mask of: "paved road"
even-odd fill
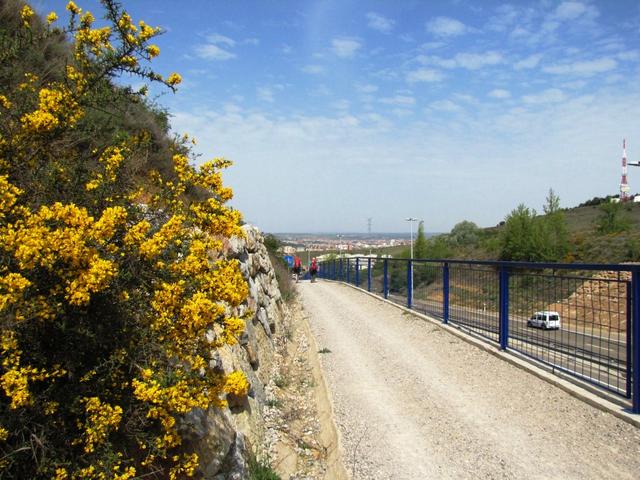
[[[344,463],[356,479],[587,479],[635,479],[640,468],[640,430],[589,406],[541,380],[445,332],[438,327],[418,319],[345,285],[321,281],[315,284],[303,282],[298,285],[304,308],[319,348],[329,350],[321,359],[333,400],[337,423],[342,436]]]

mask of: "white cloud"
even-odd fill
[[[439,71],[431,69],[425,68],[422,68],[408,72],[406,76],[406,80],[410,83],[421,82],[439,82],[444,79],[444,75]]]
[[[380,99],[381,103],[400,106],[409,106],[415,104],[415,100],[413,97],[404,95],[396,95],[392,97],[388,97]]]
[[[259,99],[266,102],[273,103],[275,100],[275,95],[276,91],[281,91],[285,89],[284,85],[280,84],[274,84],[274,85],[258,87],[256,90],[256,94]]]
[[[435,35],[444,37],[461,35],[467,33],[469,30],[467,26],[458,20],[448,17],[444,17],[436,17],[426,23],[426,27],[427,31]]]
[[[436,50],[441,48],[447,45],[446,42],[438,41],[434,41],[430,42],[426,42],[420,45],[420,49],[423,50]]]
[[[459,53],[454,58],[458,66],[464,68],[471,70],[479,69],[485,66],[496,65],[504,62],[504,58],[499,52],[491,51],[482,54],[466,53]]]
[[[449,112],[458,112],[462,110],[462,108],[451,100],[446,99],[444,100],[435,101],[429,104],[430,108],[435,110]]]
[[[333,39],[331,43],[333,51],[338,57],[343,58],[352,58],[355,54],[362,46],[360,42],[353,38],[343,37]]]
[[[563,1],[545,20],[541,26],[541,31],[543,35],[554,33],[563,25],[567,28],[573,28],[571,29],[589,27],[593,30],[595,18],[599,15],[598,9],[591,5],[576,1]]]
[[[608,57],[604,57],[599,59],[552,65],[544,67],[542,70],[547,73],[562,75],[569,75],[588,76],[613,70],[617,67],[617,61]]]
[[[396,109],[392,109],[391,113],[395,116],[401,118],[407,117],[414,114],[413,110],[410,110],[406,108],[394,108]]]
[[[315,64],[309,64],[311,65],[307,65],[303,66],[301,70],[305,73],[312,74],[320,74],[324,73],[325,70],[323,66]]]
[[[396,22],[394,21],[374,12],[370,12],[365,15],[368,21],[368,26],[373,29],[385,34],[390,33],[393,28]]]
[[[274,94],[273,90],[271,88],[267,87],[258,87],[257,90],[257,96],[260,100],[272,103],[275,101]]]
[[[349,101],[345,99],[341,99],[331,103],[330,106],[335,109],[338,110],[347,110],[351,107],[349,106],[351,105]]]
[[[292,53],[293,52],[293,48],[289,45],[285,43],[285,44],[282,45],[281,49],[282,53],[287,55]]]
[[[196,55],[204,59],[220,61],[230,60],[231,59],[236,58],[236,54],[224,48],[232,48],[236,46],[237,42],[234,40],[226,36],[218,34],[211,34],[206,37],[207,43],[196,46]]]
[[[256,46],[260,44],[260,42],[258,38],[257,38],[251,37],[253,38],[248,38],[242,41],[243,44],[251,45]]]
[[[495,15],[489,18],[485,28],[492,31],[503,32],[507,30],[520,16],[520,11],[515,6],[508,4],[497,6]]]
[[[550,88],[536,94],[526,95],[522,97],[523,102],[529,104],[538,104],[555,103],[562,102],[566,97],[563,91],[559,89],[555,88]]]
[[[196,47],[196,54],[201,58],[211,60],[215,60],[222,61],[231,59],[236,58],[236,54],[223,49],[217,45],[213,44],[204,44]]]
[[[218,34],[211,34],[206,37],[208,43],[219,45],[221,44],[229,47],[233,47],[236,45],[236,41],[226,36]]]
[[[635,61],[640,60],[640,51],[638,50],[630,50],[622,52],[621,52],[617,54],[617,58],[620,60],[625,61]]]
[[[586,86],[587,82],[583,80],[575,80],[577,81],[566,82],[561,85],[564,88],[574,90],[580,89]]]
[[[514,64],[514,68],[517,70],[528,69],[535,68],[539,63],[543,56],[542,54],[533,54],[519,61]]]
[[[494,89],[488,93],[489,96],[493,98],[502,99],[510,98],[511,97],[511,93],[507,90],[503,89]]]
[[[587,10],[587,6],[582,3],[574,1],[565,1],[560,4],[556,9],[554,16],[561,20],[571,20],[575,19],[584,14]]]
[[[461,68],[472,70],[476,70],[486,66],[490,66],[504,63],[504,57],[500,52],[494,51],[489,51],[482,53],[459,53],[451,58],[445,58],[434,56],[419,55],[413,60],[425,65],[431,65],[446,69]]]
[[[379,88],[375,85],[369,84],[358,84],[354,87],[356,88],[358,92],[368,94],[376,92]]]

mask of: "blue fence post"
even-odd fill
[[[632,286],[631,282],[626,282],[626,397],[631,399],[632,393],[632,384],[631,380],[632,370],[632,316]]]
[[[407,262],[407,307],[412,309],[413,289],[413,263],[411,258]]]
[[[388,285],[388,258],[384,258],[383,269],[383,295],[386,300],[388,297],[389,286]]]
[[[505,351],[508,347],[509,325],[509,272],[507,267],[501,266],[499,269],[499,297],[500,301],[499,312],[499,335],[500,349]]]
[[[347,258],[346,261],[346,282],[349,283],[350,283],[350,258]]]
[[[632,272],[632,301],[633,307],[632,340],[631,344],[633,349],[632,356],[632,413],[636,414],[640,413],[640,272],[635,268]]]
[[[449,265],[446,261],[443,266],[443,323],[447,324],[449,320]]]
[[[355,283],[358,288],[360,285],[360,261],[359,263],[360,258],[358,257],[355,262]]]
[[[367,267],[367,292],[371,292],[372,277],[371,264],[372,263],[371,258],[368,258]]]
[[[340,281],[343,281],[344,279],[343,270],[343,266],[344,262],[342,258],[340,258],[339,261],[339,273],[338,277]]]

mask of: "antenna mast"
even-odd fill
[[[627,179],[627,166],[626,143],[626,139],[623,138],[623,145],[622,168],[622,174],[620,186],[620,201],[623,202],[628,201],[629,197],[628,193],[630,190]]]

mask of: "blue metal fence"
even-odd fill
[[[320,262],[320,277],[350,283],[389,300],[472,332],[501,348],[515,351],[623,397],[631,399],[631,412],[640,414],[640,265],[555,264],[477,261],[407,259],[352,257]],[[560,320],[560,329],[546,329],[551,314],[536,316],[540,312],[558,312]]]

